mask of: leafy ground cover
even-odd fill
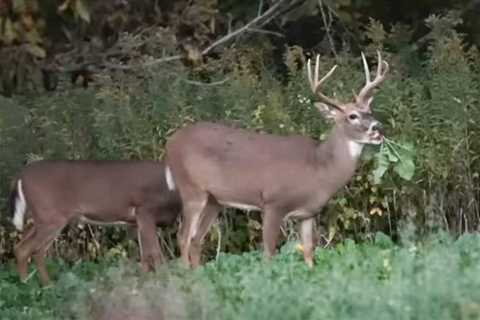
[[[393,244],[387,236],[378,233],[372,243],[357,244],[348,240],[331,249],[318,249],[316,253],[316,267],[311,271],[305,266],[294,242],[287,243],[271,263],[264,262],[260,252],[249,252],[242,255],[222,255],[193,272],[182,268],[176,260],[155,274],[142,275],[137,268],[127,261],[82,262],[72,265],[50,260],[50,269],[58,278],[53,287],[41,289],[35,276],[26,284],[19,283],[13,266],[4,266],[0,273],[0,319],[163,319],[197,319],[479,319],[480,312],[480,235],[466,234],[455,240],[444,234],[437,235],[421,242],[405,242],[401,245]]]

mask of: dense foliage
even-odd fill
[[[55,287],[41,289],[36,281],[31,280],[26,284],[19,284],[12,267],[0,271],[0,314],[3,319],[19,320],[24,319],[159,319],[162,313],[165,319],[364,319],[477,319],[480,314],[480,281],[478,275],[480,271],[480,240],[478,236],[465,235],[454,241],[447,234],[439,234],[420,243],[413,242],[406,235],[401,246],[394,245],[390,238],[379,232],[372,242],[361,244],[348,240],[331,249],[318,249],[315,258],[317,265],[313,271],[307,268],[293,241],[287,243],[271,263],[264,262],[259,251],[246,253],[240,256],[221,254],[213,261],[195,271],[185,270],[174,264],[154,274],[143,275],[135,266],[125,262],[105,260],[98,264],[82,263],[68,266],[58,260],[49,266],[60,275]]]
[[[244,34],[244,38],[260,33],[267,33],[275,40],[274,45],[280,49],[287,45],[299,45],[306,49],[319,48],[323,51],[333,53],[346,47],[361,48],[369,37],[365,32],[365,26],[372,18],[382,23],[389,30],[403,30],[402,38],[389,44],[395,47],[407,44],[424,47],[426,30],[423,20],[432,14],[439,14],[455,9],[465,22],[459,29],[467,34],[467,43],[480,44],[480,23],[477,18],[480,7],[480,2],[473,0],[418,0],[414,2],[400,1],[364,0],[251,0],[247,1],[219,0],[138,0],[134,2],[120,0],[110,1],[74,0],[2,0],[0,4],[0,94],[7,95],[57,90],[59,80],[66,76],[85,85],[91,80],[91,74],[105,69],[116,70],[147,64],[172,55],[190,65],[202,64],[206,48],[232,30],[244,26],[258,14],[282,2],[279,10]],[[125,34],[129,34],[131,41],[124,41]]]
[[[480,150],[480,65],[478,16],[479,0],[404,1],[350,0],[287,0],[267,1],[167,0],[109,1],[67,0],[0,0],[0,237],[0,319],[126,319],[129,310],[137,319],[161,312],[179,319],[265,319],[275,317],[289,319],[329,318],[336,319],[475,319],[480,316],[479,294],[480,238],[470,234],[480,230],[479,158]],[[206,240],[206,259],[211,262],[192,273],[173,261],[155,274],[144,275],[124,257],[138,258],[138,246],[122,227],[68,226],[50,249],[49,271],[58,279],[54,288],[41,289],[34,276],[25,284],[20,284],[13,266],[13,244],[23,237],[12,227],[6,206],[11,182],[24,164],[39,159],[162,159],[166,139],[179,127],[198,120],[210,120],[275,134],[303,134],[322,141],[330,128],[315,109],[305,73],[306,60],[319,52],[322,73],[336,63],[339,67],[326,84],[326,94],[344,100],[352,99],[352,91],[363,87],[364,77],[359,51],[364,51],[374,70],[378,49],[391,66],[387,80],[376,93],[373,106],[376,117],[385,124],[388,141],[381,146],[366,148],[358,172],[318,216],[318,239],[321,246],[316,252],[316,268],[308,271],[296,246],[297,233],[294,222],[288,220],[282,228],[282,250],[269,265],[262,260],[260,251],[261,217],[257,212],[231,214],[235,210],[225,209]],[[161,245],[169,258],[178,257],[174,225],[161,233]],[[78,86],[77,79],[82,77],[84,86]]]
[[[305,75],[305,55],[310,55],[299,46],[286,47],[281,68],[273,58],[275,49],[266,35],[244,44],[238,42],[233,48],[226,48],[220,56],[207,59],[201,67],[189,69],[180,62],[144,69],[141,74],[127,70],[106,71],[98,73],[94,84],[87,89],[65,86],[65,90],[33,97],[28,95],[1,99],[0,120],[0,170],[1,190],[0,207],[5,208],[10,181],[25,162],[40,158],[95,159],[158,159],[162,157],[165,139],[178,127],[199,119],[223,121],[252,129],[282,134],[298,133],[321,139],[326,135],[328,126],[314,108]],[[456,31],[461,22],[456,12],[440,16],[431,15],[425,22],[430,31],[425,37],[426,50],[391,46],[403,39],[406,30],[394,28],[388,33],[378,21],[371,21],[367,28],[368,44],[364,51],[374,64],[376,48],[380,48],[391,65],[389,78],[375,96],[374,109],[377,115],[386,125],[387,135],[394,142],[379,149],[371,148],[366,152],[355,179],[335,197],[319,217],[321,242],[346,238],[369,239],[379,230],[396,237],[399,230],[408,229],[420,236],[439,229],[445,229],[456,235],[477,230],[479,225],[478,164],[479,145],[478,140],[480,115],[478,109],[480,80],[478,70],[480,59],[477,49],[466,47],[461,34]],[[132,242],[126,239],[124,230],[112,228],[77,228],[73,225],[54,245],[54,252],[68,260],[136,251]],[[226,211],[208,240],[211,254],[220,245],[221,251],[240,252],[258,247],[260,233],[258,213],[231,215]],[[364,77],[359,56],[346,49],[338,52],[336,57],[322,54],[322,70],[328,70],[335,62],[340,66],[327,85],[327,92],[349,100],[353,89],[358,90],[363,84]],[[7,221],[8,215],[2,209],[0,232],[0,253],[3,260],[11,257],[11,248],[18,235]],[[175,256],[173,231],[169,230],[162,244]],[[289,221],[284,237],[295,237],[295,230]]]

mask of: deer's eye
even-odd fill
[[[349,114],[348,118],[351,120],[355,120],[359,118],[358,114],[354,113],[350,114]]]

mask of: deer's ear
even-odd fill
[[[339,110],[324,103],[319,102],[315,102],[315,107],[319,110],[323,117],[329,120],[334,120],[336,117]]]

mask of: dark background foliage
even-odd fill
[[[386,124],[388,136],[403,146],[411,146],[416,171],[410,180],[401,179],[401,164],[380,158],[375,147],[367,150],[357,176],[331,202],[319,217],[319,238],[322,243],[350,238],[365,241],[381,230],[398,240],[400,234],[418,237],[443,228],[455,235],[479,229],[478,161],[479,145],[479,57],[480,30],[477,17],[480,12],[480,1],[421,1],[344,0],[218,1],[213,0],[171,1],[1,0],[0,5],[0,166],[0,218],[0,260],[10,259],[13,242],[20,237],[9,223],[5,206],[11,180],[26,162],[41,159],[158,159],[162,157],[165,139],[178,127],[199,119],[224,121],[252,129],[282,134],[300,133],[321,139],[329,128],[315,110],[305,77],[305,61],[314,54],[321,54],[322,71],[337,63],[340,67],[327,85],[327,92],[345,99],[351,99],[351,90],[361,88],[364,77],[359,56],[362,50],[374,64],[378,48],[392,65],[389,78],[375,96],[375,113]],[[136,254],[135,244],[122,228],[70,226],[54,244],[52,252],[70,260],[112,255]],[[260,237],[260,214],[232,214],[226,209],[208,237],[207,252],[214,254],[217,248],[231,253],[257,248]],[[173,228],[162,233],[162,245],[173,256],[175,246]],[[295,225],[289,221],[284,228],[284,238],[296,237]],[[387,170],[379,182],[375,177],[380,167]]]

